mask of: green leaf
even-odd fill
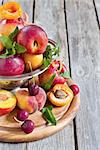
[[[62,73],[59,75],[65,78],[70,78],[70,74],[67,70],[67,72]]]
[[[9,35],[9,37],[13,42],[13,40],[17,35],[19,32],[20,31],[18,27],[16,27],[14,31]]]
[[[49,107],[45,107],[42,109],[42,113],[44,118],[47,122],[53,124],[51,125],[56,125],[57,123],[57,121],[53,113],[52,114],[51,106]]]
[[[16,42],[15,47],[17,54],[25,53],[26,49],[25,47],[17,43]]]
[[[51,87],[53,83],[54,79],[56,76],[56,74],[53,74],[47,83],[43,84],[42,86],[45,90],[49,90]]]
[[[8,58],[16,54],[15,48],[14,50],[13,48],[8,50],[7,48],[6,51],[4,54],[0,55],[0,58],[4,58],[2,59]]]
[[[50,110],[54,109],[53,108],[53,106],[49,105],[48,108]]]
[[[12,42],[10,38],[6,36],[2,35],[1,37],[0,35],[0,40],[3,44],[4,47],[8,49],[12,48]]]
[[[8,53],[9,53],[7,49],[6,48],[6,52],[5,53],[0,55],[0,58],[6,58]]]
[[[42,113],[45,113],[46,112],[46,108],[45,106],[42,110]]]
[[[60,50],[59,46],[53,47],[50,45],[48,45],[44,54],[44,57],[43,64],[42,68],[45,68],[49,66],[54,57],[55,57],[59,56]]]
[[[43,68],[45,68],[49,66],[50,64],[50,60],[45,58],[44,56],[43,63]]]

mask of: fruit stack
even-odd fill
[[[37,69],[38,68],[43,64],[43,55],[46,50],[46,49],[48,42],[48,38],[46,32],[40,27],[36,25],[28,23],[28,16],[27,14],[23,12],[21,7],[18,3],[14,2],[9,2],[11,3],[7,3],[0,7],[0,67],[0,75],[5,76],[9,76],[20,75],[26,72]]]
[[[52,47],[48,42],[48,37],[46,33],[42,28],[38,26],[28,22],[28,16],[22,9],[19,3],[13,2],[9,2],[0,7],[0,76],[12,76],[21,75],[26,73],[31,72],[39,68],[44,68],[48,67],[48,69],[37,77],[37,80],[33,80],[28,82],[26,86],[17,90],[13,93],[4,89],[0,89],[0,116],[5,115],[9,113],[17,107],[16,116],[14,116],[14,120],[18,122],[22,122],[21,129],[26,133],[31,133],[35,127],[34,122],[28,119],[29,115],[36,112],[37,110],[42,112],[45,120],[49,123],[56,125],[57,123],[56,118],[52,111],[53,107],[58,107],[69,106],[74,96],[79,93],[79,89],[77,85],[71,85],[70,88],[67,84],[68,77],[70,79],[68,68],[59,60],[53,60],[54,56],[59,56],[59,46]],[[44,105],[49,101],[50,105]]]

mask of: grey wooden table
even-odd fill
[[[20,2],[25,10],[30,16],[30,21],[34,22],[38,24],[44,28],[48,34],[49,37],[57,41],[61,44],[62,49],[61,53],[61,57],[70,69],[71,77],[79,84],[81,91],[81,107],[75,120],[68,125],[65,129],[55,135],[45,139],[36,142],[17,144],[8,144],[0,143],[0,150],[30,150],[100,150],[100,0],[15,0]],[[2,4],[2,0],[0,0],[1,5]]]

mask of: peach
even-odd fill
[[[17,102],[16,98],[11,92],[4,90],[0,90],[0,116],[3,115],[10,113],[15,107],[16,106],[16,102]]]
[[[0,53],[4,48],[4,47],[1,41],[0,42]],[[3,35],[1,34],[0,34],[1,37]]]
[[[23,26],[23,22],[19,22],[15,20],[1,20],[0,23],[0,34],[3,35],[9,36],[9,34],[13,32],[18,25],[19,29],[23,28],[24,24]]]
[[[2,42],[0,40],[0,53],[4,48]]]
[[[1,20],[0,23],[0,36],[3,35],[9,36],[9,34],[13,32],[18,25],[19,29],[20,29],[24,26],[22,22],[19,22],[15,20]],[[3,46],[1,42],[0,43],[0,51],[2,51],[4,47]]]
[[[23,57],[26,67],[26,71],[30,71],[31,69],[34,70],[38,68],[42,65],[43,61],[43,54],[37,55],[33,55],[26,53],[22,55],[24,56]]]
[[[38,110],[42,110],[42,109],[44,106],[46,102],[46,97],[47,99],[45,91],[40,87],[39,86],[39,91],[37,95],[35,96],[38,103]]]
[[[30,113],[31,113],[35,112],[38,108],[38,104],[35,97],[34,96],[30,96],[28,90],[26,89],[20,89],[22,90],[18,90],[15,94],[15,95],[17,99],[17,106],[21,109],[23,109]]]
[[[17,101],[17,106],[21,109],[23,109],[30,113],[33,113],[37,110],[41,110],[44,106],[46,102],[46,97],[47,99],[45,91],[40,87],[39,86],[39,91],[37,95],[33,96],[30,96],[29,92],[27,88],[23,88],[23,89],[17,91],[15,94],[18,102]]]
[[[36,25],[30,24],[32,25],[28,25],[21,29],[17,37],[17,42],[22,45],[26,48],[28,53],[33,54],[43,54],[45,51],[48,43],[48,39],[47,35],[44,30],[40,27]]]

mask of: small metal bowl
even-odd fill
[[[40,68],[34,71],[27,73],[21,74],[23,75],[11,76],[0,76],[0,88],[4,89],[11,90],[17,87],[20,87],[29,80],[41,74],[46,70],[48,69],[48,67],[44,69],[42,69]],[[49,40],[48,44],[52,45],[54,48],[56,46],[56,42],[50,39]]]

